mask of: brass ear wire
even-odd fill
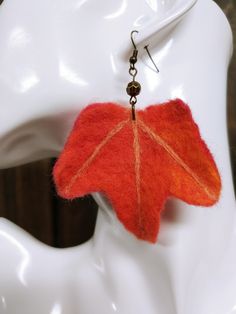
[[[157,71],[158,74],[160,72],[152,57],[149,51],[148,46],[150,45],[146,45],[145,47],[144,45],[144,48],[147,52],[149,57],[154,65]]]
[[[132,120],[135,120],[135,105],[137,102],[137,98],[136,96],[140,94],[141,88],[141,86],[139,82],[135,80],[138,71],[135,66],[135,65],[137,61],[138,51],[135,43],[133,38],[133,34],[138,32],[137,30],[133,30],[131,33],[131,41],[133,45],[134,48],[133,53],[129,60],[130,64],[129,73],[132,77],[132,81],[128,83],[127,87],[126,88],[127,93],[130,97],[129,104],[130,102],[132,115]],[[156,65],[148,49],[148,45],[147,44],[144,48],[147,52],[149,57],[154,65],[157,71],[159,74],[159,70]]]
[[[135,65],[137,61],[138,51],[136,46],[134,42],[133,35],[134,33],[138,33],[138,31],[134,30],[131,33],[131,41],[133,45],[134,48],[133,53],[129,60],[130,64],[129,73],[132,77],[132,81],[128,83],[126,90],[128,95],[131,96],[129,102],[131,106],[132,114],[132,120],[135,120],[135,105],[137,101],[137,100],[136,96],[139,95],[140,91],[141,91],[141,87],[140,83],[135,80],[135,78],[137,74],[138,71],[137,70],[135,67]]]
[[[137,50],[137,48],[134,42],[133,35],[134,33],[138,33],[138,31],[137,30],[133,30],[131,33],[131,40],[134,47],[134,50]]]

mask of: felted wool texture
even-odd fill
[[[160,223],[160,216],[167,198],[175,197],[193,205],[210,206],[216,203],[219,199],[221,187],[221,179],[212,155],[200,135],[199,129],[194,121],[189,107],[181,99],[175,99],[162,104],[152,105],[143,110],[136,111],[136,120],[132,121],[130,108],[113,103],[97,103],[89,105],[80,113],[68,138],[64,148],[53,169],[53,174],[58,194],[62,197],[69,199],[80,197],[95,191],[104,193],[111,203],[119,219],[127,229],[140,239],[155,243],[157,239]]]

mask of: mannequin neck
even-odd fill
[[[105,198],[99,193],[94,193],[93,196],[99,206],[98,214],[97,219],[95,231],[93,240],[95,245],[99,251],[108,246],[112,245],[114,250],[115,245],[125,250],[129,251],[129,248],[132,248],[132,250],[135,248],[144,249],[150,247],[156,247],[158,244],[152,244],[148,242],[141,240],[137,239],[132,233],[125,229],[125,228],[122,224],[118,219],[114,211]]]
[[[169,212],[171,215],[175,214],[175,218],[162,219],[157,243],[153,244],[136,238],[132,233],[127,230],[118,219],[114,211],[106,198],[99,193],[93,193],[93,196],[99,207],[97,221],[93,239],[94,249],[98,256],[106,256],[108,251],[112,252],[109,256],[119,255],[121,251],[127,256],[139,259],[140,263],[145,262],[146,258],[153,258],[164,254],[168,254],[168,248],[175,251],[180,246],[186,248],[181,257],[188,259],[187,256],[195,246],[195,252],[201,251],[204,248],[211,252],[212,256],[217,256],[229,241],[232,234],[232,230],[234,226],[234,219],[232,219],[232,209],[227,216],[226,210],[213,211],[200,206],[197,210],[192,207],[192,211],[187,204],[179,200],[173,200],[167,201],[165,208],[165,212]],[[225,231],[223,238],[221,233],[215,231],[219,229],[219,224],[221,225],[221,229]],[[217,238],[218,247],[212,245]],[[228,215],[225,224],[225,228],[222,223]],[[214,231],[214,237],[211,236],[211,231]],[[208,228],[211,223],[211,229]]]

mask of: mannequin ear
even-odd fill
[[[143,46],[150,42],[150,37],[156,36],[157,34],[161,33],[161,31],[169,27],[169,26],[173,26],[182,19],[187,12],[196,4],[198,0],[176,0],[172,2],[174,2],[166,12],[162,15],[156,14],[156,16],[154,15],[153,19],[145,26],[140,31],[135,37],[135,41],[138,46],[139,44]]]

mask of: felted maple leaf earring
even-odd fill
[[[130,67],[129,72],[134,79],[127,85],[127,92],[130,96],[130,103],[131,107],[109,102],[91,104],[81,111],[77,119],[53,170],[54,181],[59,195],[67,199],[80,197],[95,191],[104,193],[111,203],[118,218],[128,230],[140,239],[156,243],[160,224],[160,217],[167,199],[171,197],[178,198],[189,204],[203,206],[210,206],[216,203],[219,199],[221,187],[221,179],[213,157],[207,146],[201,137],[199,129],[193,118],[189,107],[180,99],[169,100],[161,104],[150,105],[143,110],[135,110],[136,96],[141,92],[141,86],[135,79],[137,72],[135,65],[138,53],[132,37],[134,30],[131,34],[134,51],[130,59]]]

